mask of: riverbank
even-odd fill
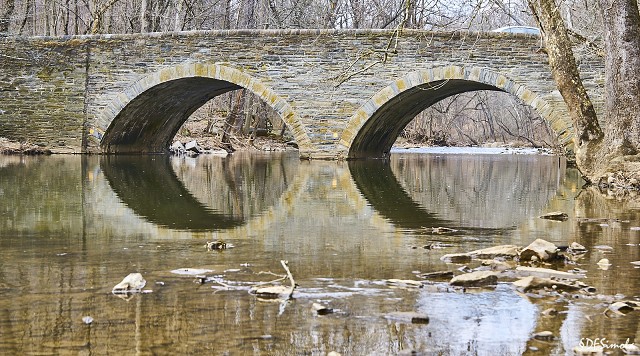
[[[40,146],[26,142],[24,143],[10,140],[4,137],[0,137],[0,154],[4,154],[11,155],[9,154],[24,155],[38,155],[45,154],[47,155],[53,153],[48,148]]]

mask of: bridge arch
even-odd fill
[[[566,114],[566,106],[561,111],[542,97],[521,84],[502,74],[486,68],[457,66],[453,65],[412,72],[392,83],[375,94],[352,115],[338,143],[342,151],[347,152],[347,158],[386,157],[393,144],[406,125],[419,113],[439,101],[453,95],[470,91],[485,90],[500,91],[510,93],[535,109],[538,114],[548,122],[557,135],[560,143],[568,150],[572,151],[573,137],[572,124]]]
[[[211,99],[228,91],[244,88],[250,91],[269,104],[289,127],[301,150],[308,149],[311,144],[306,131],[298,115],[287,102],[270,88],[255,78],[235,68],[217,64],[189,62],[165,68],[142,77],[114,98],[102,111],[97,119],[98,127],[90,130],[90,134],[99,138],[102,151],[106,153],[151,153],[166,152],[170,142],[182,125],[194,111]]]

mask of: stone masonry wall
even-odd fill
[[[342,136],[346,128],[358,129],[362,120],[355,113],[377,94],[387,91],[402,92],[396,83],[399,78],[411,77],[411,73],[439,70],[446,76],[450,68],[486,73],[483,80],[504,90],[517,86],[519,91],[516,95],[541,111],[559,133],[570,129],[566,108],[554,84],[538,37],[497,33],[440,33],[405,29],[397,38],[391,30],[235,30],[227,31],[123,35],[84,36],[68,38],[2,38],[0,60],[3,70],[0,76],[0,136],[21,139],[29,138],[33,142],[99,153],[101,139],[120,110],[149,88],[161,83],[183,77],[203,76],[232,82],[255,92],[281,114],[292,129],[303,150],[317,157],[335,157],[350,140]],[[580,54],[581,71],[596,107],[601,107],[604,75],[601,59]],[[386,49],[391,49],[385,63],[378,63]],[[356,74],[341,84],[338,79],[349,74]],[[401,86],[418,84],[409,80],[400,82]],[[85,147],[82,140],[83,124],[86,132]],[[174,93],[178,100],[182,93]]]

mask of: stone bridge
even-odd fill
[[[571,149],[573,134],[566,107],[551,77],[546,54],[541,49],[541,39],[535,36],[498,33],[403,31],[399,33],[389,30],[234,30],[220,31],[60,37],[0,37],[0,136],[49,146],[53,152],[118,153],[145,153],[166,152],[171,140],[182,125],[195,110],[217,95],[241,88],[251,91],[271,106],[289,127],[299,146],[301,157],[333,159],[342,158],[378,157],[386,154],[401,131],[420,111],[449,96],[474,90],[492,90],[510,93],[535,109],[553,128],[562,144]],[[587,53],[577,53],[582,76],[598,111],[602,105],[604,74],[602,59]]]

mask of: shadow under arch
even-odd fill
[[[356,186],[360,192],[369,203],[380,215],[389,220],[397,227],[411,229],[438,227],[444,227],[459,228],[450,221],[440,218],[435,214],[430,212],[411,198],[397,180],[388,160],[352,160],[347,163]]]
[[[572,150],[573,138],[572,123],[565,117],[554,111],[547,101],[524,86],[498,73],[485,68],[467,68],[456,66],[448,66],[412,72],[381,90],[372,97],[353,114],[340,139],[339,145],[348,151],[348,158],[386,157],[393,144],[406,125],[418,114],[437,102],[450,96],[471,91],[486,90],[507,92],[517,97],[535,109],[541,117],[547,121],[557,134],[560,143],[568,150]]]
[[[245,220],[241,217],[219,213],[205,206],[192,195],[174,173],[170,164],[170,157],[166,156],[154,155],[156,156],[103,156],[100,161],[100,166],[111,188],[126,205],[139,216],[156,225],[178,230],[203,231],[212,231],[232,228],[242,225]]]
[[[106,128],[97,128],[98,132],[103,131],[100,144],[102,151],[106,153],[159,153],[167,151],[170,142],[182,125],[194,111],[216,96],[234,90],[244,88],[252,92],[272,107],[290,129],[301,150],[310,147],[310,141],[301,120],[286,101],[258,80],[236,69],[216,64],[200,63],[186,63],[163,69],[145,76],[134,83],[112,101],[99,115],[97,122],[105,123]]]

